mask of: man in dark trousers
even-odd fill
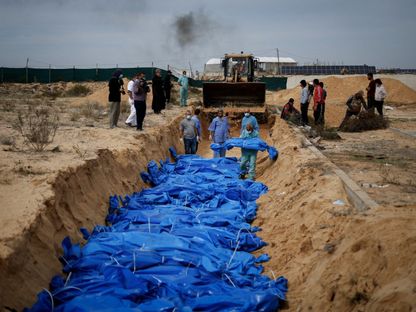
[[[113,74],[108,84],[109,90],[109,95],[108,99],[109,103],[109,118],[110,128],[112,129],[117,126],[118,121],[120,113],[121,94],[125,94],[122,77],[123,77],[121,70],[116,70]]]
[[[172,81],[171,83],[172,73],[169,69],[164,79],[164,89],[165,93],[166,103],[169,104],[171,99],[171,90],[173,86]]]
[[[313,81],[314,89],[314,93],[313,97],[314,101],[314,105],[313,107],[314,113],[315,125],[324,125],[324,118],[325,106],[323,90],[319,83],[319,79],[314,79]]]
[[[300,105],[302,120],[302,124],[304,125],[308,125],[309,123],[308,117],[309,97],[309,89],[307,84],[305,80],[301,80],[300,83],[301,89],[301,96]]]
[[[143,123],[146,113],[146,103],[147,93],[151,91],[147,84],[144,73],[140,72],[137,76],[137,78],[134,83],[133,89],[133,93],[134,105],[136,110],[137,126],[137,131],[143,131]]]
[[[375,97],[376,85],[375,81],[373,77],[373,73],[368,73],[367,76],[368,81],[369,79],[369,84],[367,88],[366,87],[367,95],[367,106],[369,111],[374,112],[375,104]]]

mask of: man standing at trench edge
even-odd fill
[[[136,110],[137,126],[137,131],[143,131],[143,123],[146,113],[146,102],[147,94],[150,90],[145,79],[145,76],[143,72],[140,72],[137,76],[137,78],[134,83],[133,89],[133,93],[134,105]]]
[[[108,99],[109,103],[109,117],[110,129],[117,127],[117,125],[120,113],[121,94],[125,94],[123,86],[123,79],[122,81],[123,76],[121,70],[116,70],[113,74],[108,84],[109,90],[109,95]]]
[[[197,142],[199,139],[196,124],[194,120],[192,120],[192,116],[190,111],[188,109],[186,112],[186,117],[181,121],[180,126],[180,130],[181,140],[183,140],[186,155],[187,154],[195,154],[196,152],[196,146]]]

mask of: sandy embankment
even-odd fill
[[[0,283],[2,307],[10,307],[18,309],[32,305],[38,292],[47,286],[52,276],[61,272],[61,264],[58,259],[61,254],[61,241],[67,235],[76,240],[80,240],[79,227],[91,229],[98,224],[103,224],[106,216],[109,196],[115,194],[126,194],[139,190],[143,185],[138,173],[146,168],[148,161],[164,159],[168,156],[168,147],[175,146],[178,150],[182,148],[179,144],[178,121],[176,117],[165,127],[148,130],[140,134],[133,130],[119,129],[111,131],[107,129],[88,129],[88,134],[84,132],[85,137],[94,139],[90,144],[92,149],[101,144],[107,148],[97,149],[95,157],[90,155],[86,161],[74,159],[74,155],[61,154],[49,160],[54,162],[50,164],[51,172],[43,179],[26,179],[26,188],[21,194],[27,198],[17,198],[11,204],[19,203],[23,205],[15,212],[11,212],[9,218],[15,218],[3,227],[1,234]],[[113,148],[109,147],[105,142],[106,137],[113,143]],[[16,184],[2,186],[9,187],[12,192]],[[3,193],[2,202],[7,203],[7,199]],[[18,193],[10,193],[10,195],[19,197]],[[32,200],[28,204],[27,197]]]
[[[262,251],[271,254],[271,261],[265,264],[265,272],[270,276],[284,275],[289,281],[289,311],[409,311],[416,308],[416,263],[413,258],[416,253],[416,211],[410,207],[402,210],[383,206],[360,214],[349,202],[342,183],[338,177],[334,174],[326,160],[319,159],[308,149],[303,147],[302,137],[295,134],[287,124],[278,119],[272,133],[271,142],[280,149],[280,159],[270,167],[267,160],[261,157],[259,168],[260,180],[268,185],[270,192],[260,199],[260,206],[258,217],[253,224],[262,226],[261,237],[270,244]],[[345,204],[340,206],[333,203],[337,200],[342,200]]]
[[[302,138],[278,118],[267,140],[279,149],[281,158],[274,164],[264,154],[260,154],[258,160],[258,180],[269,186],[270,192],[260,199],[258,217],[254,225],[260,225],[264,230],[259,234],[270,244],[259,252],[268,252],[272,257],[271,261],[265,264],[265,274],[285,275],[289,280],[289,311],[381,311],[389,309],[408,310],[416,301],[415,294],[416,268],[413,259],[416,249],[415,212],[411,209],[400,210],[383,207],[359,214],[349,202],[342,183],[325,161],[316,157],[302,142]],[[35,176],[25,182],[30,191],[41,190],[44,195],[38,198],[38,204],[46,200],[45,206],[32,206],[32,213],[21,219],[28,221],[23,234],[1,240],[7,254],[0,263],[1,296],[0,301],[3,305],[19,309],[34,302],[35,294],[48,285],[51,277],[61,271],[59,260],[61,239],[67,234],[76,239],[80,237],[78,230],[81,225],[90,229],[97,224],[103,224],[110,194],[123,194],[138,190],[142,186],[138,178],[138,172],[143,169],[149,160],[165,158],[168,146],[173,145],[179,148],[177,120],[172,117],[168,126],[150,130],[138,135],[128,129],[118,129],[114,132],[100,128],[75,130],[76,136],[90,137],[83,143],[97,148],[107,135],[112,136],[113,145],[99,151],[96,156],[88,156],[86,162],[79,160],[52,178],[47,180],[49,186]],[[50,164],[51,171],[70,160],[63,155],[57,165]],[[281,100],[292,92],[298,94],[298,89],[284,91],[287,95],[271,94]],[[337,200],[343,200],[343,206],[332,204]],[[48,168],[48,158],[42,166]],[[204,156],[210,156],[210,152],[205,150]],[[67,135],[74,131],[68,128]]]

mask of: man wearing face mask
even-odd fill
[[[248,124],[250,123],[255,131],[259,131],[259,128],[257,120],[255,116],[250,113],[250,109],[248,109],[244,114],[244,116],[242,120],[241,129],[240,133],[242,133]]]
[[[242,152],[240,168],[242,173],[241,172],[240,178],[244,178],[248,170],[248,179],[255,180],[255,174],[257,154],[257,150],[253,150],[241,148]],[[241,133],[240,138],[247,139],[254,138],[258,138],[258,131],[254,130],[254,128],[249,122]]]
[[[196,123],[195,122],[192,118],[191,112],[188,109],[186,112],[186,117],[181,121],[180,125],[180,129],[181,141],[183,140],[186,155],[187,154],[195,154],[196,152],[196,143],[199,139],[197,131]]]
[[[208,129],[210,133],[209,138],[214,143],[222,144],[229,138],[230,130],[227,117],[224,116],[224,112],[221,108],[217,113],[217,117],[214,118],[211,123]],[[220,151],[216,152],[214,152],[214,157],[225,157],[226,151],[225,149],[221,149]]]

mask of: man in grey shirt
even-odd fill
[[[196,152],[196,143],[199,138],[198,137],[197,129],[195,121],[192,118],[191,112],[188,109],[186,112],[186,116],[180,123],[180,128],[181,142],[183,139],[186,154],[195,154]]]

